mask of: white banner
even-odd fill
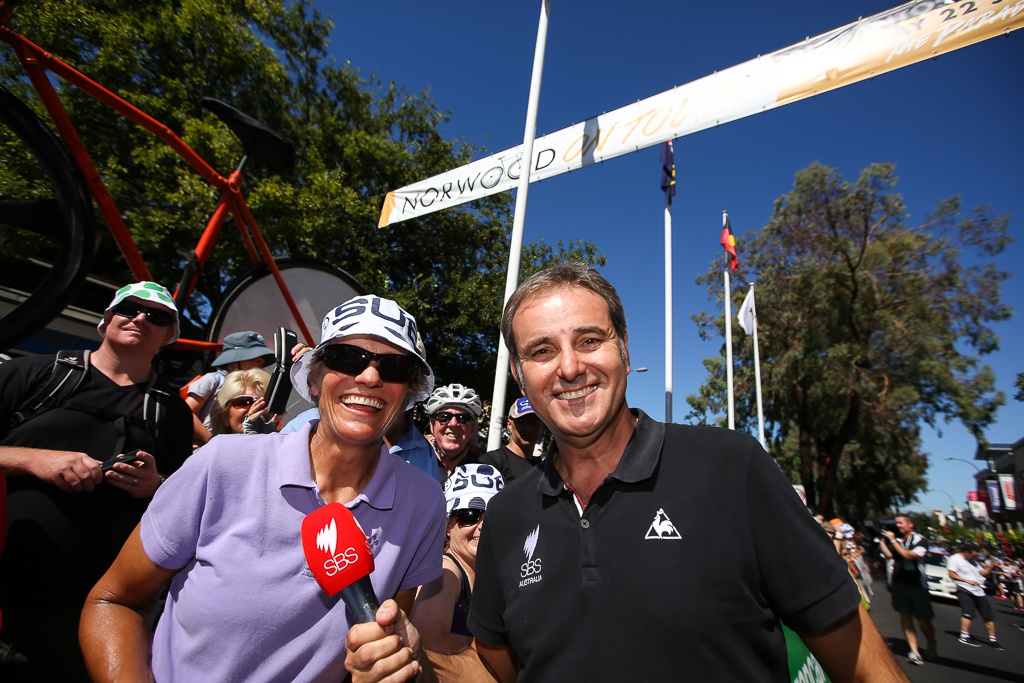
[[[975,519],[988,522],[988,512],[984,502],[980,501],[969,501],[968,505],[972,515]]]
[[[1017,499],[1014,478],[1013,474],[1000,474],[998,477],[1004,505],[1006,510],[1017,510]]]
[[[943,0],[915,0],[867,17],[794,45],[535,139],[530,182],[534,182],[784,105],[907,66],[1020,28],[1024,23],[1024,0],[967,0],[950,4]],[[521,173],[522,144],[387,194],[378,226],[384,226],[515,188]]]

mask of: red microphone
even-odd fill
[[[331,597],[339,592],[348,609],[354,614],[358,623],[367,623],[375,621],[375,614],[379,607],[369,576],[374,569],[374,559],[365,534],[350,511],[341,503],[330,503],[305,516],[301,526],[301,538],[308,565],[320,587]]]

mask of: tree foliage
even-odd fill
[[[281,170],[253,161],[246,166],[247,198],[274,255],[319,258],[347,271],[369,291],[396,299],[420,320],[430,360],[441,382],[457,381],[483,388],[492,379],[511,225],[511,198],[508,192],[480,200],[468,208],[448,210],[379,230],[375,227],[385,192],[466,163],[481,150],[463,139],[446,139],[438,129],[448,118],[425,92],[412,95],[393,82],[384,83],[347,62],[338,64],[327,51],[331,22],[306,0],[174,0],[160,4],[135,0],[40,0],[18,6],[13,25],[25,35],[164,123],[226,176],[242,156],[241,145],[216,118],[198,106],[204,95],[223,100],[284,134],[298,146],[298,164],[293,170]],[[198,176],[152,135],[119,118],[85,94],[60,85],[66,105],[157,281],[177,283],[184,262],[218,199]],[[203,326],[225,285],[252,265],[228,225],[187,313],[192,322]],[[592,243],[540,243],[523,248],[523,273],[572,257],[604,265]],[[117,283],[132,277],[108,235],[98,247],[93,271]],[[9,50],[0,51],[0,82],[29,98],[30,93]]]
[[[909,225],[892,164],[876,164],[865,169],[855,183],[846,182],[835,169],[815,164],[797,174],[792,192],[777,200],[770,222],[757,234],[749,234],[741,263],[746,280],[755,281],[765,420],[772,453],[794,481],[806,486],[809,504],[820,512],[867,518],[908,503],[926,487],[927,456],[921,452],[920,425],[960,420],[979,440],[1005,396],[994,389],[994,373],[979,359],[997,348],[998,339],[988,324],[1008,318],[1011,310],[1000,301],[1000,283],[1009,275],[991,263],[1008,243],[1008,216],[993,216],[986,207],[964,214],[957,198],[946,199],[919,225]],[[738,423],[748,428],[756,424],[752,340],[740,333],[734,339],[736,414]],[[698,395],[689,397],[693,417],[705,421],[724,412],[725,386],[724,360],[721,356],[705,360],[708,376]],[[703,337],[724,336],[724,318],[704,312],[696,317]],[[721,302],[721,274],[715,267],[700,278],[714,299]],[[731,294],[737,311],[745,288],[740,286]]]

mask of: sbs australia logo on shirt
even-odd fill
[[[527,536],[523,548],[526,561],[521,565],[520,570],[521,580],[518,587],[522,588],[540,582],[542,579],[541,573],[542,567],[542,561],[540,557],[534,557],[538,542],[539,536],[539,523],[538,526]]]

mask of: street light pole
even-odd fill
[[[958,514],[958,509],[954,498],[951,494],[947,492],[942,490],[932,489],[927,489],[927,491],[932,492],[936,492],[941,493],[945,495],[949,498],[951,505],[950,509],[953,514],[954,522],[959,526],[961,525],[960,520]]]
[[[975,472],[981,472],[985,469],[979,466],[971,461],[963,459],[948,456],[943,458],[943,460],[948,461],[957,461],[965,463],[975,468]]]
[[[971,466],[975,469],[975,476],[976,484],[981,484],[981,473],[986,472],[986,468],[981,467],[972,461],[953,457],[947,456],[943,458],[946,461],[957,461],[965,463]],[[995,477],[995,470],[993,461],[989,459],[987,471],[992,479]],[[993,521],[990,514],[986,527],[987,525],[990,529]]]

